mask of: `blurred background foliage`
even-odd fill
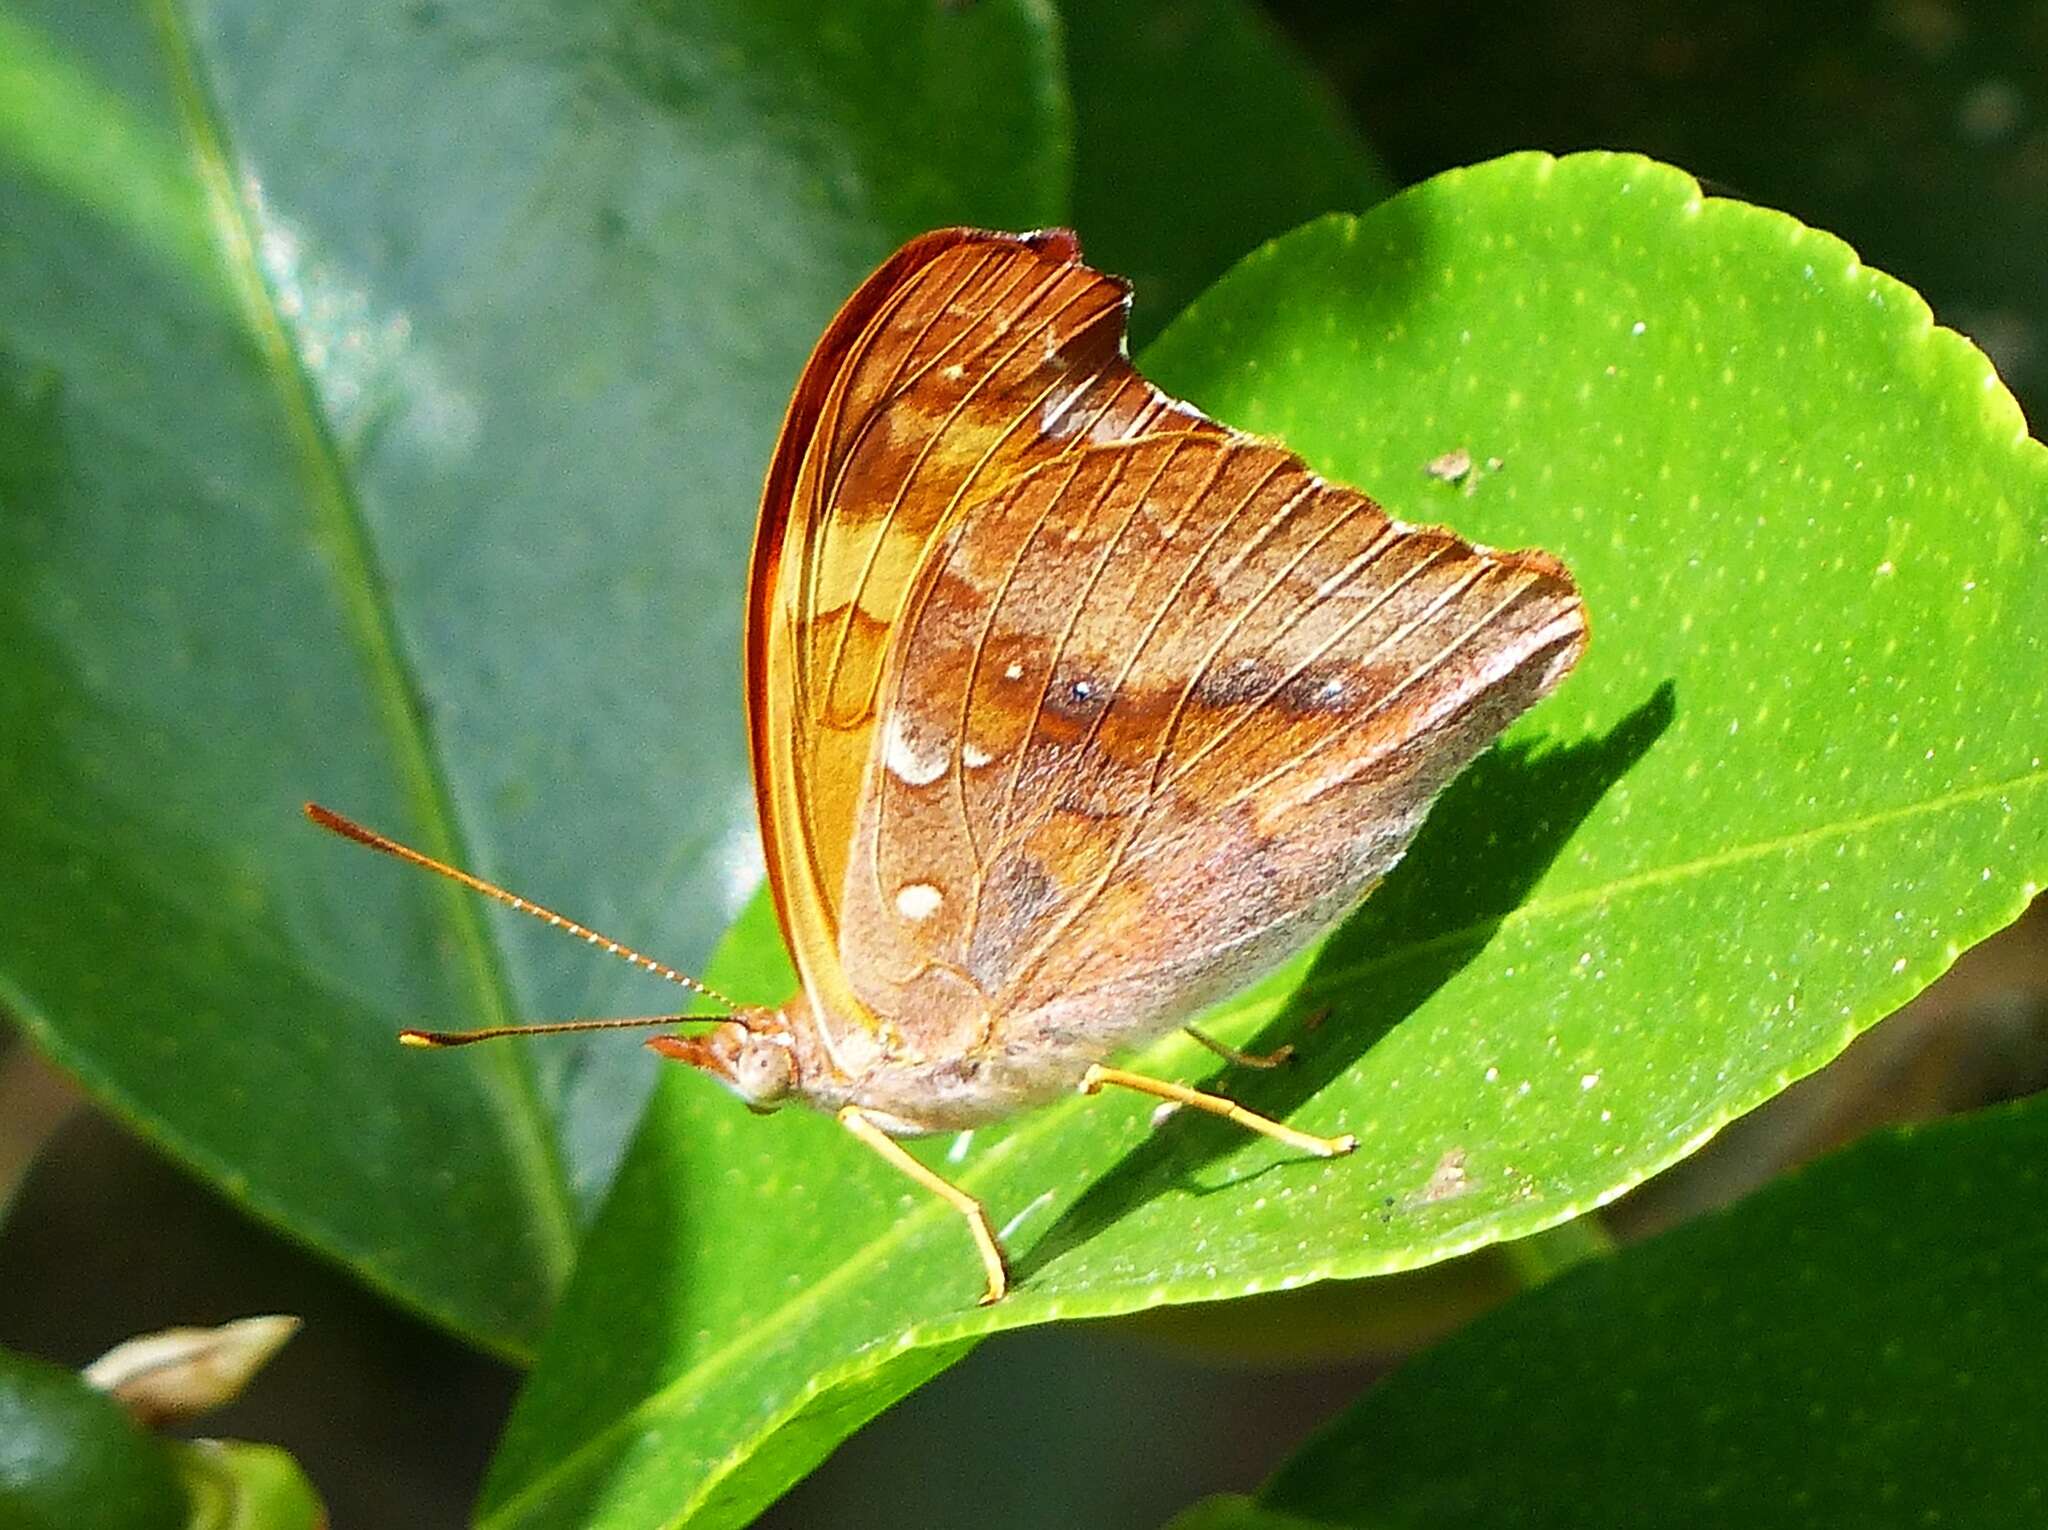
[[[2036,4],[1888,0],[1793,7],[1756,3],[1354,5],[1343,0],[1063,0],[1076,144],[1075,220],[1095,260],[1138,278],[1140,343],[1242,252],[1240,229],[1276,233],[1326,208],[1360,208],[1389,189],[1512,149],[1632,148],[1685,166],[1719,189],[1838,233],[1984,347],[2034,420],[2048,399],[2048,9]],[[308,1328],[250,1395],[207,1429],[288,1445],[324,1493],[337,1524],[453,1524],[470,1504],[517,1374],[384,1305],[327,1264],[255,1224],[79,1100],[65,1081],[16,1044],[0,1052],[0,1343],[76,1366],[129,1332],[271,1309],[303,1314]],[[1203,1312],[1002,1336],[857,1436],[764,1520],[765,1524],[1029,1526],[1157,1524],[1204,1492],[1249,1489],[1393,1360],[1388,1329],[1408,1343],[1469,1318],[1512,1287],[1486,1255],[1416,1283],[1406,1311],[1398,1282],[1360,1309],[1274,1297],[1211,1323]],[[2048,1080],[2048,945],[2039,908],[1821,1073],[1605,1213],[1618,1235],[1634,1237],[1727,1201],[1779,1169],[1894,1120],[1926,1118],[2040,1089]],[[1159,197],[1133,161],[1090,153],[1096,142],[1213,154],[1216,203]]]

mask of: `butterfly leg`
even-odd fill
[[[1173,1082],[1161,1080],[1102,1065],[1091,1065],[1082,1078],[1081,1092],[1094,1095],[1105,1085],[1116,1085],[1199,1109],[1231,1120],[1241,1126],[1320,1157],[1342,1156],[1353,1151],[1358,1142],[1350,1133],[1335,1137],[1322,1137],[1304,1133],[1249,1110],[1228,1099]]]
[[[1009,1283],[1003,1252],[980,1202],[919,1162],[860,1107],[848,1104],[836,1113],[843,1126],[901,1172],[954,1207],[965,1217],[986,1271],[987,1288],[979,1304],[990,1305],[1002,1299]]]
[[[1182,1027],[1190,1037],[1211,1052],[1233,1064],[1259,1069],[1274,1069],[1292,1059],[1295,1050],[1292,1043],[1284,1043],[1270,1052],[1262,1053],[1247,1052],[1216,1039],[1193,1026]]]

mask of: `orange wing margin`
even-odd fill
[[[830,1014],[875,1028],[839,970],[838,926],[845,871],[894,628],[932,546],[965,514],[1021,474],[1068,452],[1159,430],[1222,434],[1223,429],[1144,382],[1124,355],[1128,286],[1081,264],[1078,241],[1065,229],[1020,235],[954,228],[920,236],[895,254],[853,294],[823,334],[798,383],[768,472],[752,560],[745,649],[752,765],[771,881],[782,927],[805,986]]]

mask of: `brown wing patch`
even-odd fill
[[[1361,494],[1322,482],[1284,449],[1203,429],[1091,448],[1014,480],[947,531],[899,624],[879,748],[869,768],[843,907],[842,951],[867,1003],[905,1018],[925,1047],[973,1045],[1015,1018],[1115,1045],[1173,1020],[1309,939],[1392,866],[1439,788],[1567,670],[1585,642],[1584,610],[1563,567],[1543,553],[1490,553],[1440,529],[1403,527]]]
[[[1071,233],[1013,236],[951,229],[927,236],[900,252],[856,293],[820,342],[797,389],[768,480],[755,553],[748,647],[752,745],[771,873],[785,930],[808,986],[832,995],[839,902],[864,774],[875,749],[876,701],[899,615],[934,545],[973,503],[993,499],[1019,475],[1097,442],[1120,440],[1170,418],[1190,429],[1219,430],[1143,382],[1123,356],[1127,286],[1085,267]]]

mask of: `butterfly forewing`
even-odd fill
[[[934,1054],[1031,1035],[1034,1044],[1111,1047],[1177,1021],[1316,935],[1393,865],[1438,789],[1568,669],[1585,641],[1583,610],[1567,574],[1548,555],[1488,553],[1441,529],[1400,526],[1363,495],[1321,481],[1281,447],[1196,429],[1078,448],[1007,483],[949,525],[898,620],[877,748],[866,772],[842,907],[841,957],[863,1003],[898,1019],[911,1046]]]
[[[1125,285],[1082,266],[1069,233],[1014,236],[949,229],[908,245],[853,296],[820,342],[796,391],[769,477],[755,555],[748,658],[756,778],[779,911],[806,984],[844,1009],[848,996],[838,965],[838,908],[868,760],[875,751],[876,704],[900,614],[936,542],[970,505],[994,498],[1017,477],[1096,442],[1120,440],[1171,419],[1184,429],[1217,431],[1140,379],[1123,356]]]

